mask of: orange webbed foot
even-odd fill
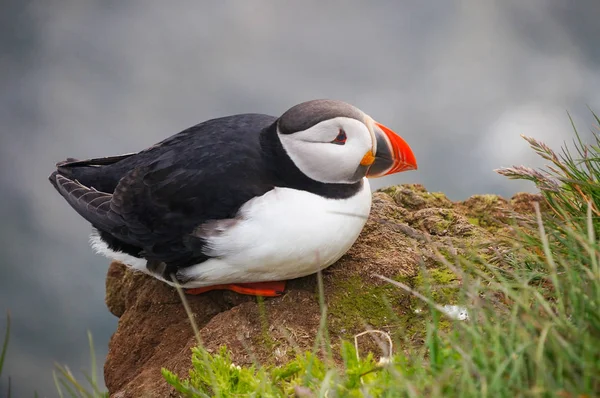
[[[225,284],[216,285],[197,288],[185,289],[186,294],[197,295],[214,290],[230,290],[240,294],[267,297],[276,297],[281,295],[285,292],[286,281],[275,281],[273,282],[261,282],[247,283]]]

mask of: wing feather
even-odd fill
[[[247,115],[209,121],[184,131],[138,154],[67,162],[51,175],[51,180],[61,194],[76,211],[97,228],[125,243],[140,248],[148,259],[169,262],[178,266],[184,266],[192,260],[206,259],[201,238],[194,238],[192,244],[189,237],[197,227],[211,220],[233,219],[241,205],[273,188],[273,184],[266,174],[260,147],[260,131],[272,123],[274,118],[261,115]],[[61,169],[74,170],[81,166],[94,168],[93,179],[90,170],[89,186],[80,182],[72,175],[61,175]],[[92,181],[108,187],[115,176],[119,176],[110,193],[92,188]],[[105,183],[102,170],[106,167],[107,171]]]

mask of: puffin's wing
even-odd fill
[[[131,171],[123,177],[112,194],[98,191],[92,187],[88,187],[79,182],[57,173],[53,176],[57,189],[66,200],[79,214],[96,227],[127,243],[143,248],[165,240],[173,240],[180,228],[184,228],[184,224],[195,224],[192,218],[186,218],[183,210],[175,207],[185,197],[175,198],[165,192],[170,186],[172,195],[177,193],[173,186],[178,177],[182,178],[183,184],[194,177],[189,171],[180,170],[174,173],[166,173],[161,181],[153,180],[157,174],[149,172],[147,167],[140,167]]]
[[[272,183],[261,176],[260,157],[254,156],[248,157],[242,156],[237,159],[216,159],[216,154],[209,162],[216,162],[219,166],[206,164],[209,160],[184,163],[179,158],[158,162],[148,167],[138,167],[123,177],[115,189],[111,202],[111,211],[118,215],[124,221],[127,228],[119,231],[111,232],[114,236],[122,235],[122,239],[141,246],[158,254],[166,243],[173,246],[196,228],[209,220],[219,220],[233,218],[243,204],[254,197],[262,195],[273,187]]]
[[[145,257],[167,262],[180,263],[192,257],[205,256],[202,252],[203,243],[189,237],[192,231],[209,220],[220,220],[233,217],[245,202],[272,189],[272,184],[259,178],[258,166],[244,156],[236,160],[221,163],[215,159],[222,167],[208,168],[204,162],[186,163],[179,158],[171,158],[135,168],[122,177],[112,194],[101,192],[60,174],[54,176],[58,191],[76,211],[93,225],[120,240],[143,250]]]
[[[260,142],[260,131],[272,124],[277,119],[268,115],[248,114],[210,120],[183,131],[145,150],[133,155],[77,161],[73,159],[58,168],[50,177],[51,182],[74,209],[94,226],[123,242],[141,249],[146,257],[178,264],[191,257],[202,256],[203,243],[202,238],[191,242],[189,236],[197,227],[210,220],[221,220],[235,217],[241,206],[254,197],[259,196],[273,188],[269,168],[265,163]]]

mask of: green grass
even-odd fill
[[[91,357],[91,375],[83,374],[88,383],[88,386],[78,380],[67,367],[56,364],[56,369],[53,373],[57,393],[60,398],[68,397],[77,398],[108,398],[108,392],[102,392],[98,385],[95,352],[93,346],[92,334],[88,331],[89,346]],[[5,335],[0,354],[0,381],[2,375],[3,367],[8,347],[11,325],[10,313],[7,312],[7,323]],[[0,391],[0,397],[11,398],[11,382],[9,376],[6,395],[3,395],[4,391]],[[33,396],[38,397],[37,391]]]
[[[91,357],[90,361],[91,365],[91,374],[84,373],[84,377],[88,385],[78,380],[73,374],[68,367],[55,364],[56,369],[53,374],[56,389],[60,398],[68,397],[75,398],[109,398],[108,392],[101,391],[98,385],[96,363],[95,353],[93,343],[93,339],[91,334],[88,330],[88,338]]]
[[[5,335],[0,353],[0,382],[1,378],[5,359],[8,348],[10,333],[11,320],[9,311],[7,314],[6,330]],[[10,398],[11,394],[11,382],[9,376],[8,380],[8,384],[7,389],[6,396]],[[0,390],[0,394],[2,393]]]

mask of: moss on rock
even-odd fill
[[[384,328],[389,327],[392,314],[402,310],[401,302],[406,295],[403,291],[389,284],[377,284],[369,283],[361,278],[354,276],[336,283],[336,291],[328,297],[328,307],[330,314],[330,324],[333,331],[341,335],[348,333],[353,333],[358,329],[364,329],[365,324],[375,328]],[[389,303],[390,307],[386,306],[385,302]]]
[[[411,210],[416,210],[433,207],[440,208],[451,208],[453,204],[446,196],[446,195],[440,192],[428,192],[422,184],[405,184],[405,185],[390,187],[381,191],[391,196],[400,207]]]

